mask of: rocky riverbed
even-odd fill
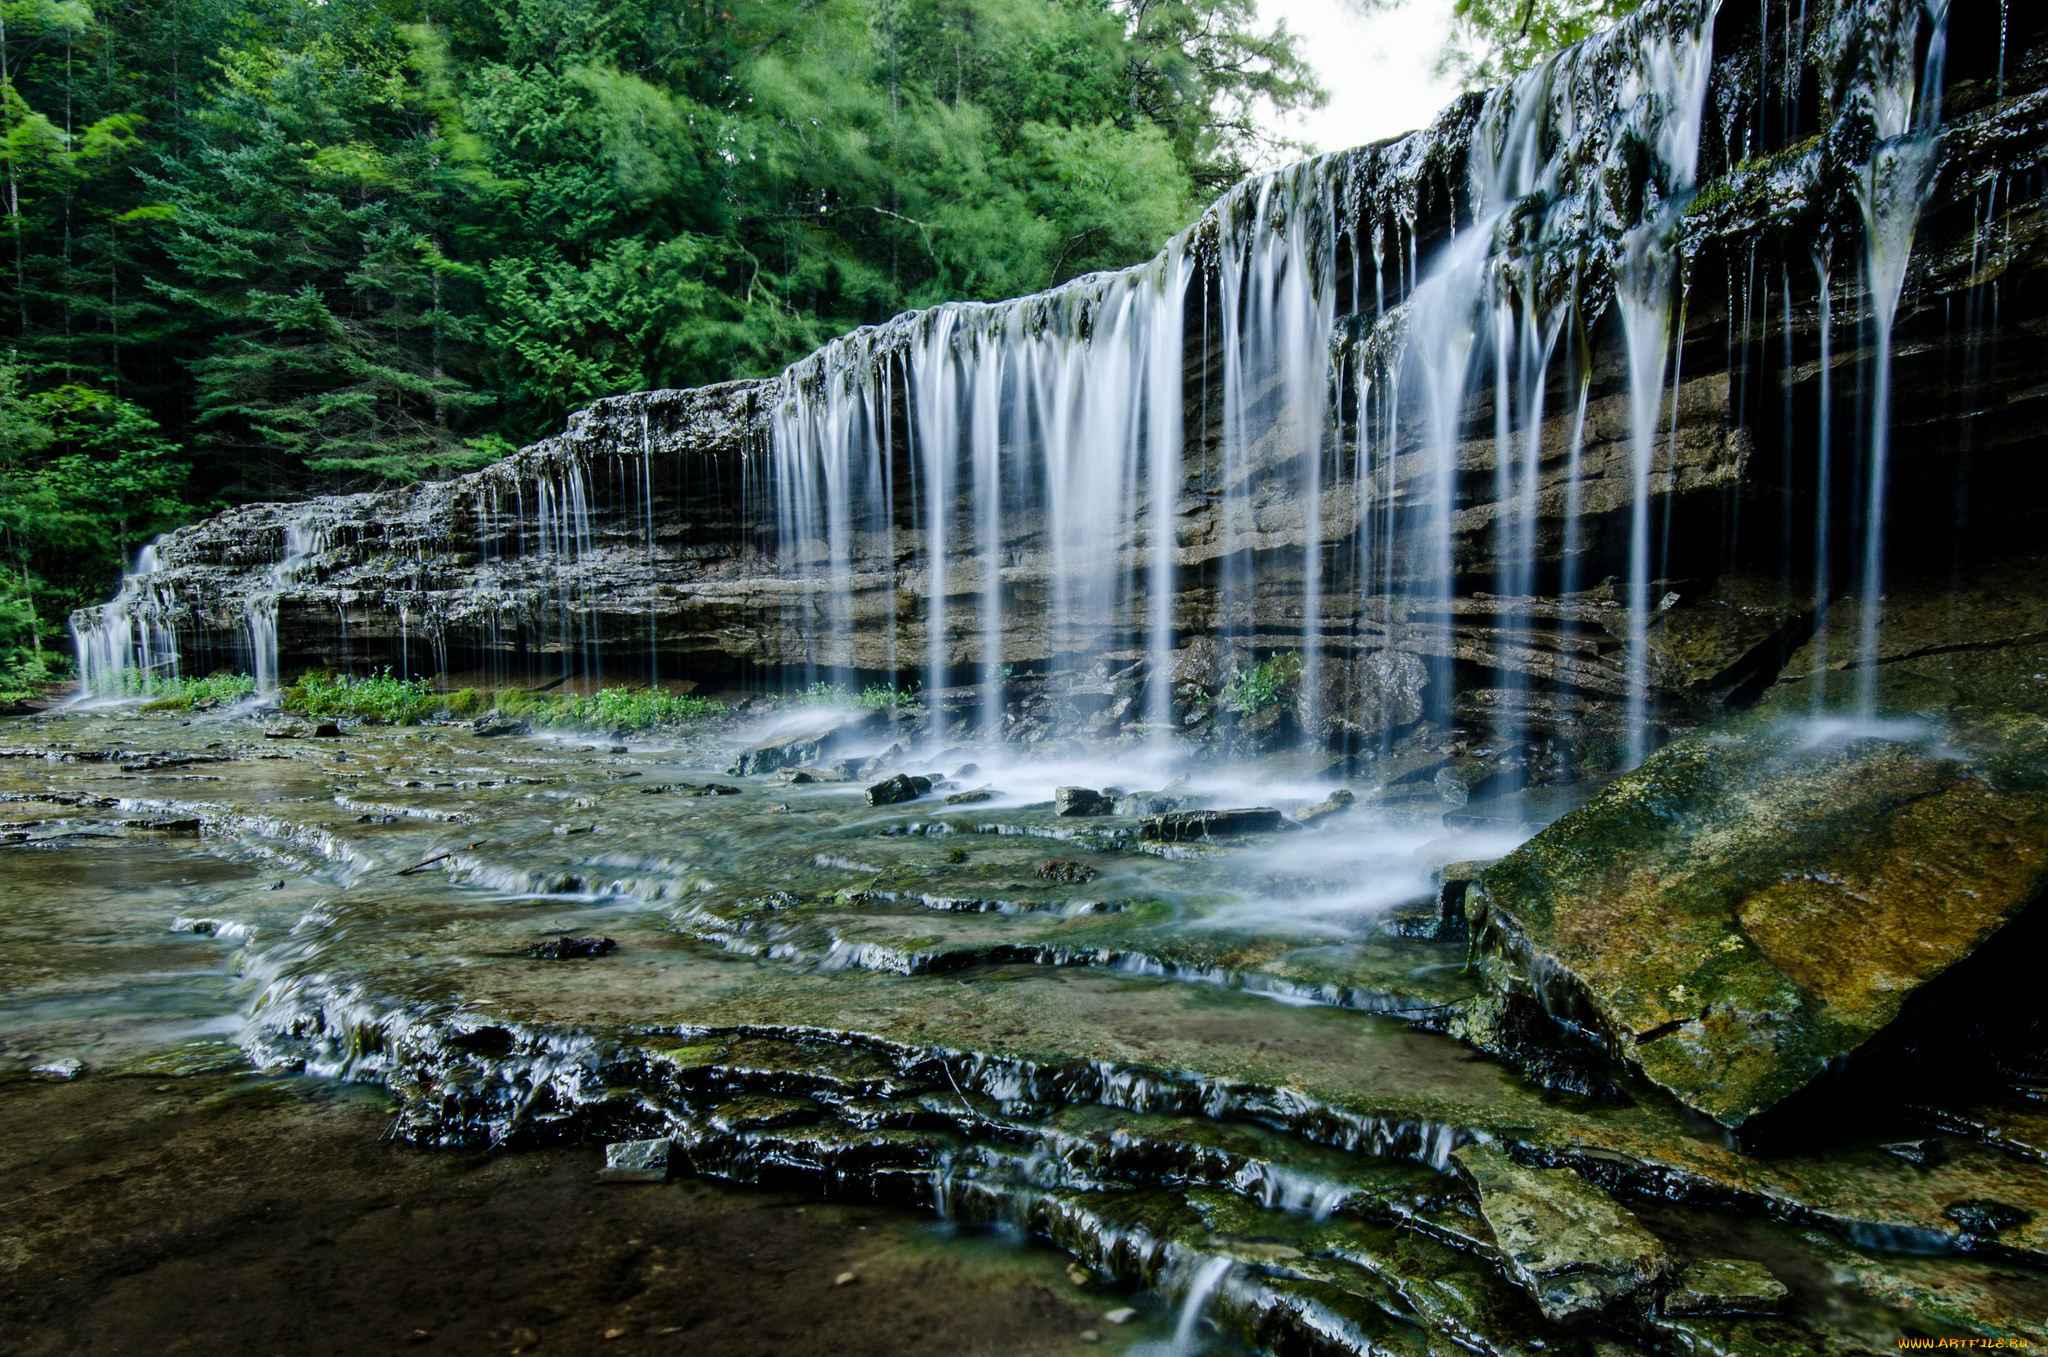
[[[363,1084],[391,1100],[390,1134],[411,1145],[595,1176],[606,1145],[615,1178],[738,1183],[1002,1229],[1064,1249],[1081,1281],[1155,1297],[1160,1344],[1225,1334],[1268,1350],[1316,1352],[1890,1352],[1902,1336],[2048,1338],[2048,1145],[2024,1069],[1980,1039],[1981,1077],[1863,1092],[1833,1117],[1795,1096],[1796,1136],[1763,1114],[1733,1133],[1664,1069],[1525,985],[1534,951],[1500,946],[1512,882],[1556,842],[1577,842],[1686,752],[1681,744],[1616,783],[1548,802],[1388,796],[1250,766],[1179,777],[1112,746],[1039,762],[967,747],[911,753],[889,732],[810,708],[669,740],[547,739],[473,725],[293,727],[250,712],[154,716],[116,707],[0,722],[0,848],[36,914],[7,933],[0,1055],[23,1138],[98,1080],[221,1080],[245,1062],[281,1090]],[[1842,761],[1893,736],[1849,732],[1849,745],[1783,757]]]

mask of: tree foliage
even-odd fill
[[[36,644],[73,604],[104,595],[146,533],[218,503],[444,477],[556,428],[566,413],[603,394],[768,374],[842,330],[940,299],[1007,297],[1145,257],[1202,202],[1268,152],[1257,110],[1295,108],[1322,98],[1285,28],[1260,26],[1253,0],[326,0],[0,0],[0,356],[0,542],[10,574],[0,601],[0,647]]]
[[[1639,8],[1643,0],[1455,0],[1450,38],[1439,67],[1457,74],[1468,89],[1490,87],[1518,75],[1552,52],[1578,42]]]

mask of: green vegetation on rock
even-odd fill
[[[426,680],[397,678],[388,669],[359,678],[309,671],[280,698],[283,708],[313,716],[346,717],[401,724],[427,718],[446,705],[444,697]]]
[[[1974,951],[2048,887],[2048,721],[2013,709],[1937,708],[1909,721],[1910,707],[1891,711],[1895,725],[1866,732],[1847,722],[1816,721],[1787,702],[1774,703],[1671,744],[1483,874],[1467,903],[1485,945],[1483,964],[1496,991],[1522,991],[1554,1013],[1574,1013],[1624,1059],[1695,1108],[1733,1127],[1793,1094],[1892,1021],[1911,994]],[[1925,695],[1934,685],[1905,676],[1897,695]]]

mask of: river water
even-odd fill
[[[1950,1255],[1943,1207],[1960,1195],[2030,1192],[2028,1170],[1964,1145],[1945,1168],[1919,1169],[1868,1146],[1759,1161],[1640,1082],[1575,1088],[1483,1058],[1440,1030],[1476,997],[1460,941],[1443,929],[1437,881],[1507,851],[1563,806],[1508,800],[1456,809],[1401,789],[1292,827],[1168,843],[1142,838],[1136,815],[1059,816],[1055,788],[1151,777],[1133,759],[1001,764],[967,749],[908,756],[880,729],[800,772],[728,773],[762,726],[723,725],[670,741],[484,736],[459,723],[270,738],[259,713],[147,714],[120,705],[0,722],[0,853],[11,887],[0,947],[0,1090],[16,1147],[7,1191],[40,1201],[8,1260],[46,1309],[63,1290],[36,1257],[79,1258],[122,1202],[178,1203],[155,1147],[205,1132],[313,1241],[345,1228],[307,1205],[350,1195],[332,1174],[294,1184],[302,1149],[350,1143],[362,1198],[441,1202],[460,1258],[503,1255],[504,1216],[431,1184],[434,1163],[496,1164],[503,1193],[535,1195],[534,1248],[554,1248],[550,1211],[604,1234],[613,1203],[659,1192],[712,1237],[752,1207],[701,1197],[716,1182],[760,1185],[794,1272],[816,1281],[845,1244],[788,1216],[800,1201],[868,1211],[894,1242],[862,1268],[926,1276],[929,1350],[1021,1352],[1083,1340],[1190,1352],[1233,1332],[1272,1345],[1311,1321],[1332,1325],[1331,1350],[1433,1349],[1444,1333],[1489,1352],[1553,1329],[1497,1270],[1451,1150],[1495,1139],[1571,1163],[1598,1156],[1674,1244],[1763,1260],[1793,1291],[1794,1316],[1769,1323],[1838,1351],[1882,1350],[1907,1333],[2029,1332],[2048,1289],[2024,1260]],[[1150,792],[1161,804],[1305,811],[1332,788],[1244,769]],[[599,1145],[660,1137],[672,1146],[667,1186],[597,1185]],[[972,1336],[945,1317],[985,1287],[1019,1295],[1012,1333]],[[481,1345],[536,1327],[502,1306],[458,1309]],[[894,769],[935,779],[915,801],[874,807],[863,788]],[[108,1126],[99,1177],[63,1165],[80,1123]],[[580,1281],[549,1303],[582,1323],[604,1307]],[[400,1247],[341,1209],[364,1248]],[[681,1338],[636,1312],[632,1341]],[[829,1290],[801,1303],[819,1325],[834,1313]],[[134,1309],[110,1288],[93,1322]]]

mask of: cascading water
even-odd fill
[[[180,657],[176,631],[163,622],[163,601],[157,597],[155,577],[160,569],[158,547],[153,543],[140,549],[134,570],[125,576],[117,597],[93,614],[75,614],[71,627],[80,670],[82,697],[106,698],[144,691],[152,678],[177,676]]]
[[[1067,669],[1083,654],[1143,647],[1156,657],[1170,648],[1171,612],[1167,604],[1181,443],[1181,307],[1192,268],[1185,236],[1146,269],[1087,277],[1048,294],[999,306],[960,304],[912,314],[837,341],[787,372],[772,428],[779,552],[786,568],[814,577],[816,590],[807,618],[813,669],[842,679],[885,658],[856,648],[856,589],[895,572],[897,479],[904,474],[926,603],[925,687],[940,691],[964,665],[989,686],[980,721],[999,734],[1002,662],[1012,658]],[[1020,573],[1034,577],[1041,602],[1028,640],[1009,646],[1011,580]],[[1142,587],[1155,595],[1150,610],[1128,621],[1128,600]],[[897,402],[908,414],[897,446]],[[1141,533],[1150,566],[1136,563]]]
[[[1378,647],[1450,660],[1463,438],[1477,376],[1494,367],[1501,594],[1510,599],[1536,592],[1546,380],[1568,325],[1590,326],[1600,295],[1614,297],[1631,341],[1628,753],[1643,753],[1648,675],[1651,498],[1676,478],[1653,476],[1677,269],[1676,224],[1695,180],[1715,4],[1670,5],[1653,37],[1590,43],[1546,63],[1485,101],[1465,176],[1469,219],[1388,304],[1384,239],[1413,213],[1423,175],[1412,154],[1374,151],[1319,158],[1239,186],[1149,265],[999,306],[953,304],[839,340],[787,372],[772,429],[781,561],[816,590],[808,636],[818,667],[842,676],[881,658],[855,637],[856,594],[896,577],[893,493],[906,469],[925,601],[925,685],[942,690],[964,667],[984,683],[978,725],[1000,736],[1004,661],[1075,670],[1083,657],[1143,658],[1154,677],[1171,672],[1175,592],[1186,585],[1174,530],[1184,471],[1211,453],[1182,429],[1183,410],[1208,407],[1209,374],[1184,372],[1182,321],[1191,282],[1212,276],[1221,360],[1215,458],[1214,631],[1242,647],[1296,650],[1303,724],[1318,727],[1332,570],[1384,600]],[[1354,312],[1371,232],[1375,310],[1369,324],[1338,325],[1340,249],[1351,261]],[[1344,410],[1339,372],[1349,372],[1358,406],[1352,457],[1332,443]],[[1146,715],[1157,732],[1170,725],[1169,685],[1153,681]],[[1502,645],[1525,644],[1527,621],[1503,604]],[[1350,562],[1330,558],[1322,543],[1349,529]],[[1566,538],[1576,546],[1579,489],[1574,476]],[[905,413],[899,450],[888,416]]]
[[[1884,541],[1890,473],[1892,334],[1918,219],[1935,185],[1949,0],[1894,0],[1891,21],[1877,28],[1864,50],[1869,70],[1858,88],[1867,95],[1870,129],[1876,141],[1855,185],[1862,215],[1873,349],[1859,617],[1857,707],[1859,720],[1868,724],[1876,716],[1880,618],[1884,586]],[[1924,55],[1916,62],[1922,22],[1930,27]]]
[[[280,596],[298,584],[308,561],[325,550],[325,535],[310,519],[295,520],[286,527],[282,557],[271,570],[263,590],[251,596],[247,605],[246,626],[256,693],[260,696],[273,695],[279,687],[278,609]]]
[[[1787,562],[1816,534],[1815,611],[1845,582],[1864,595],[1862,652],[1873,653],[1888,467],[1889,340],[1916,223],[1934,177],[1945,8],[1938,0],[1843,0],[1808,51],[1805,14],[1764,5],[1753,86],[1720,81],[1707,125],[1717,0],[1661,0],[1408,138],[1317,158],[1236,186],[1151,262],[1011,302],[944,305],[846,335],[772,380],[699,393],[648,393],[472,479],[417,491],[422,517],[459,515],[388,548],[374,509],[334,505],[319,583],[262,571],[225,590],[224,551],[170,582],[142,574],[76,632],[90,692],[177,653],[245,651],[268,689],[283,657],[450,665],[472,655],[493,685],[724,679],[788,686],[922,680],[928,739],[1038,739],[1056,724],[1021,714],[1027,702],[1068,703],[1085,730],[1168,751],[1183,729],[1244,705],[1252,664],[1273,657],[1300,738],[1371,760],[1401,739],[1475,725],[1512,753],[1575,721],[1621,765],[1701,716],[1673,700],[1671,653],[1659,649],[1689,548],[1673,504],[1703,488],[1741,494],[1746,443],[1731,435],[1703,453],[1715,367],[1681,361],[1693,256],[1722,246],[1691,209],[1709,131],[1719,188],[1815,125],[1798,111],[1805,61],[1847,62],[1821,129],[1832,149],[1797,166],[1798,192],[1826,218],[1798,240],[1799,256],[1862,210],[1875,350],[1855,437],[1835,418],[1844,481],[1857,443],[1859,517],[1843,503],[1785,515]],[[1740,347],[1786,354],[1787,449],[1810,427],[1790,335],[1805,320],[1752,243]],[[332,635],[278,635],[278,596],[308,598],[331,593]],[[1860,569],[1828,551],[1828,533],[1861,536]],[[716,454],[689,451],[706,411],[718,429]],[[1743,386],[1722,434],[1749,434]],[[1284,720],[1247,742],[1223,750],[1276,747]],[[1750,337],[1759,277],[1768,303],[1761,338]],[[1840,164],[1864,167],[1853,189],[1826,177]],[[1730,263],[1729,347],[1736,347],[1736,265]],[[325,610],[285,607],[288,630]],[[1098,731],[1091,703],[1118,709]],[[1839,266],[1822,293],[1844,295]]]

